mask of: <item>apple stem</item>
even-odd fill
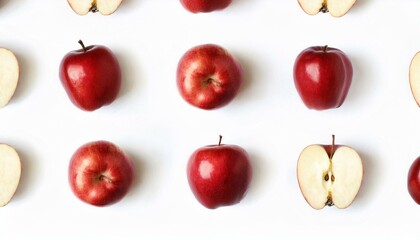
[[[219,135],[219,141],[218,146],[222,145],[221,144],[222,139],[222,135]]]
[[[332,138],[332,142],[330,156],[330,158],[331,160],[334,152],[335,146],[335,136],[333,133]]]
[[[82,40],[79,40],[78,42],[82,47],[83,51],[86,52],[86,48]]]
[[[325,45],[323,49],[324,54],[326,52],[327,52],[328,45]]]

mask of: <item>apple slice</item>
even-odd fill
[[[336,146],[334,142],[334,135],[332,145],[311,145],[305,148],[299,156],[297,168],[297,175],[300,189],[305,199],[312,208],[317,209],[321,209],[325,206],[335,206],[341,209],[346,208],[352,203],[360,188],[363,176],[363,166],[361,158],[355,150],[347,146]]]
[[[409,69],[409,79],[411,91],[416,102],[419,107],[420,107],[420,51],[415,54],[415,55],[412,60]]]
[[[336,17],[340,17],[343,16],[349,11],[356,1],[357,0],[298,0],[298,2],[301,7],[307,14],[311,15],[315,15],[320,12],[324,13],[329,12],[332,16]]]
[[[9,50],[4,48],[0,48],[0,108],[5,106],[10,100],[13,96],[17,86],[19,78],[19,65],[17,59],[13,53]]]
[[[20,159],[17,153],[11,146],[4,144],[0,144],[0,207],[2,207],[9,203],[17,189],[20,180],[21,172],[21,164]]]
[[[99,11],[101,14],[106,15],[110,15],[115,12],[122,2],[124,0],[67,0],[72,9],[78,14],[81,15],[85,15],[89,12],[95,12]]]

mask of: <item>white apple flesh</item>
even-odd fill
[[[420,52],[417,52],[413,58],[410,65],[409,70],[409,81],[412,94],[418,106],[420,107]]]
[[[21,173],[21,162],[19,157],[15,149],[8,145],[4,144],[0,144],[0,208],[8,204],[14,195],[16,191],[19,184]]]
[[[14,54],[9,50],[4,48],[0,48],[0,108],[8,104],[8,103],[13,96],[17,87],[18,82],[19,78],[19,66],[18,61]]]
[[[356,1],[357,0],[298,0],[298,2],[301,7],[307,14],[311,15],[315,15],[322,11],[324,13],[329,12],[332,16],[336,17],[340,17],[343,16],[349,11]]]
[[[355,150],[347,146],[335,146],[333,142],[333,145],[310,145],[304,149],[298,159],[297,174],[299,184],[302,194],[309,205],[315,209],[321,209],[327,206],[335,206],[340,209],[347,208],[354,200],[360,188],[363,176],[363,166],[361,158]]]
[[[74,11],[75,12],[80,15],[85,15],[90,12],[99,12],[104,15],[110,15],[115,12],[122,2],[124,0],[67,0],[69,4]]]

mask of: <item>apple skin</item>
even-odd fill
[[[206,13],[214,11],[219,10],[225,9],[227,7],[231,4],[232,0],[180,0],[181,3],[185,9],[193,13]]]
[[[117,98],[121,85],[121,73],[120,66],[117,59],[110,49],[101,45],[93,45],[85,47],[81,41],[78,42],[82,45],[82,49],[69,52],[63,58],[60,65],[59,75],[62,84],[71,101],[79,108],[86,111],[93,111],[111,103]]]
[[[227,145],[218,143],[220,145],[210,145],[199,148],[189,158],[187,169],[187,174],[189,185],[196,199],[204,206],[209,209],[215,209],[219,207],[233,205],[239,203],[245,196],[252,178],[252,167],[247,152],[241,147],[234,145]]]
[[[416,203],[420,205],[420,157],[418,157],[412,164],[409,170],[408,174],[407,185],[408,191],[411,196]]]
[[[342,105],[348,93],[352,81],[353,71],[352,65],[350,60],[345,53],[338,49],[325,46],[313,46],[302,51],[297,57],[294,66],[294,84],[303,102],[309,109],[322,110],[337,108]]]
[[[243,81],[243,75],[240,63],[226,50],[220,46],[213,44],[206,44],[196,46],[190,49],[183,55],[179,61],[177,69],[177,86],[180,93],[184,100],[196,107],[207,110],[216,109],[224,106],[233,100],[239,91]]]
[[[131,159],[119,147],[112,143],[107,141],[93,141],[85,144],[78,148],[71,158],[68,170],[68,179],[72,192],[81,200],[95,206],[104,206],[113,204],[121,200],[128,192],[132,184],[134,177],[134,166]]]

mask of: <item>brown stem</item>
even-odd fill
[[[326,51],[327,53],[328,46],[329,45],[325,45],[323,49],[324,54]]]
[[[219,141],[218,146],[222,145],[221,144],[222,139],[222,135],[219,135]]]
[[[82,40],[79,40],[78,42],[82,47],[83,51],[86,52],[86,48]]]
[[[332,138],[332,142],[330,155],[330,159],[332,159],[333,153],[334,155],[335,143],[335,136],[333,133]]]

